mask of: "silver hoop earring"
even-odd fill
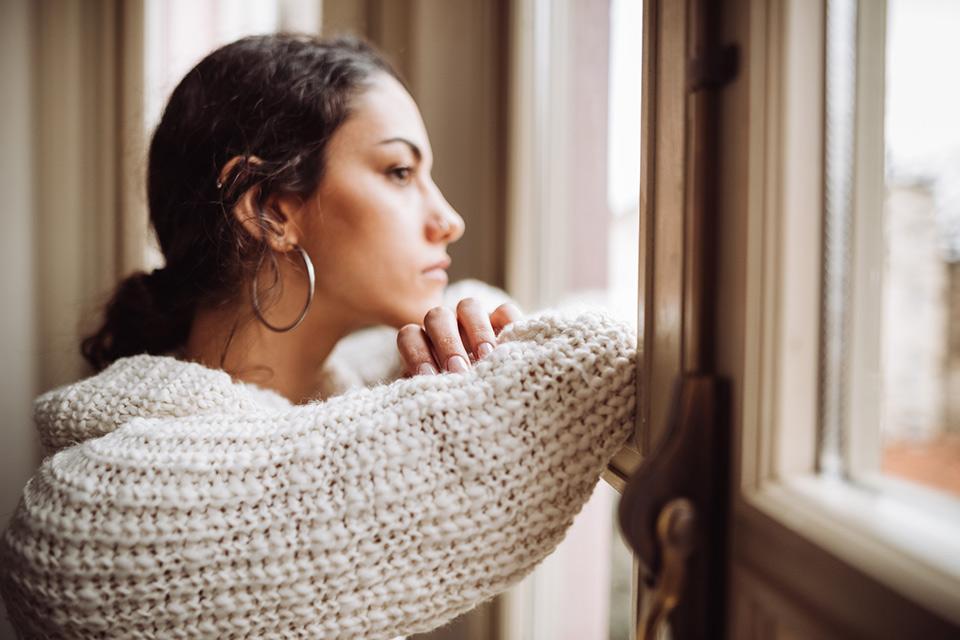
[[[299,251],[304,263],[308,276],[309,284],[307,300],[299,316],[292,324],[282,327],[278,327],[268,322],[264,316],[260,308],[257,283],[259,271],[262,264],[265,253],[261,255],[254,273],[252,283],[252,303],[255,315],[267,328],[275,332],[287,332],[297,327],[305,318],[313,298],[315,290],[315,274],[313,264],[308,254],[303,248],[298,245],[294,245],[294,248]]]

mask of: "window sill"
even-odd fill
[[[746,502],[844,561],[906,597],[960,625],[960,506],[950,499],[886,478],[874,478],[856,483],[809,474],[769,483],[746,495]]]

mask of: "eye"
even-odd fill
[[[393,180],[399,184],[406,184],[410,181],[413,171],[412,167],[406,166],[397,166],[399,167],[394,167],[388,170],[387,173]]]

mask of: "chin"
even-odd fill
[[[417,324],[422,325],[425,316],[430,309],[444,304],[444,287],[437,287],[430,291],[421,291],[405,295],[398,292],[398,296],[384,302],[380,316],[380,324],[386,325],[398,328],[408,324]]]
[[[383,315],[380,324],[390,326],[398,329],[408,324],[417,324],[422,325],[426,313],[437,304],[425,304],[421,305],[407,305],[402,308],[395,308],[387,310]]]
[[[422,324],[427,312],[436,307],[442,306],[444,302],[444,298],[442,294],[442,290],[438,290],[438,292],[424,298],[417,305],[412,305],[409,313],[411,319],[407,322],[413,322],[418,324]]]

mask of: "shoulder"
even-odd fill
[[[104,435],[137,418],[158,419],[179,418],[203,414],[232,413],[256,409],[289,407],[289,402],[272,392],[247,384],[234,382],[226,372],[170,357],[143,354],[118,360],[102,371],[85,379],[45,392],[34,401],[34,419],[44,448],[51,453],[71,445]]]

